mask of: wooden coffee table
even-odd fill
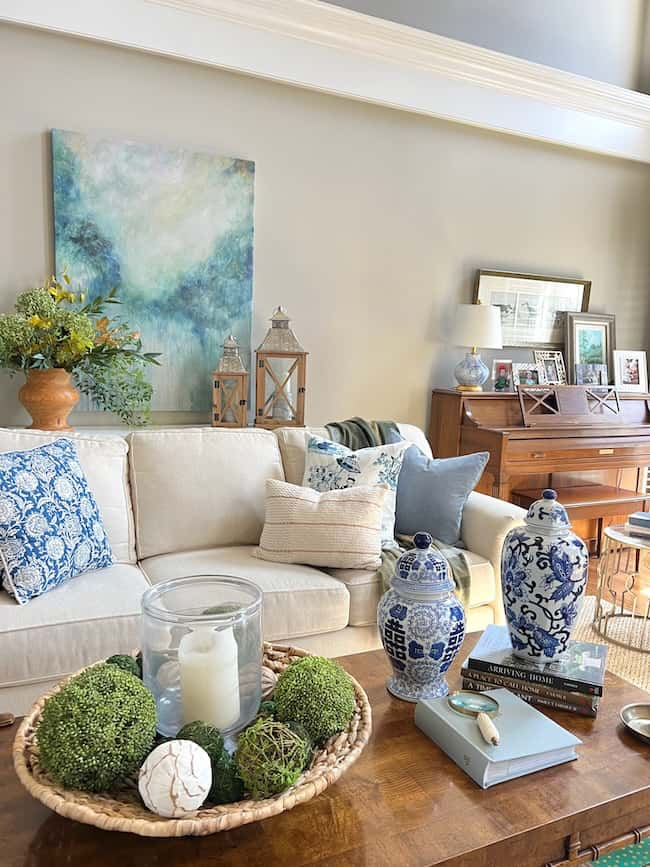
[[[227,867],[302,867],[315,864],[330,867],[432,867],[531,867],[577,865],[611,849],[650,834],[650,749],[618,726],[618,711],[624,704],[647,699],[649,695],[608,673],[605,694],[597,721],[557,711],[548,715],[583,739],[578,761],[482,790],[413,725],[413,705],[392,698],[383,687],[389,668],[382,651],[342,658],[343,665],[366,687],[373,709],[373,736],[361,758],[338,783],[307,804],[260,823],[202,838],[160,839],[106,832],[59,817],[31,798],[18,783],[11,764],[11,746],[16,728],[0,730],[0,863],[5,867]],[[460,655],[463,659],[479,636],[467,636]],[[450,684],[458,685],[459,659],[450,672]]]

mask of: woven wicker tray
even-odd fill
[[[13,746],[14,767],[21,782],[32,796],[62,816],[103,829],[133,833],[143,836],[168,837],[207,835],[270,817],[310,800],[336,781],[359,756],[367,743],[371,733],[371,709],[366,693],[353,678],[356,697],[356,708],[347,729],[330,739],[313,757],[311,765],[300,777],[295,785],[272,798],[257,801],[251,800],[201,809],[190,817],[181,819],[164,819],[148,811],[140,801],[135,779],[127,781],[120,789],[109,794],[98,794],[66,789],[56,784],[40,766],[38,745],[35,733],[45,702],[65,681],[37,701],[20,725]],[[304,650],[287,646],[264,644],[264,664],[279,673],[293,660],[310,655]]]

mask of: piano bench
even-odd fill
[[[609,517],[626,516],[636,511],[645,511],[650,500],[650,496],[644,493],[600,484],[585,485],[557,488],[558,500],[566,508],[571,520],[598,520],[595,556],[599,557],[601,550],[601,538],[603,530],[603,519]],[[513,490],[511,494],[512,502],[527,509],[533,502],[541,497],[542,488]]]

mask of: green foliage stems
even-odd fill
[[[282,672],[274,689],[273,697],[276,707],[276,718],[285,722],[294,721],[304,726],[315,744],[320,744],[346,727],[354,711],[355,705],[355,693],[351,678],[337,663],[324,657],[310,656],[293,662]]]
[[[156,705],[153,697],[140,680],[115,665],[103,663],[86,670],[74,677],[46,702],[36,734],[39,747],[41,764],[56,782],[65,787],[95,792],[107,791],[137,771],[152,748],[156,731]]]

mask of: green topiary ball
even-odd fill
[[[320,744],[346,727],[355,709],[355,692],[351,678],[337,663],[324,657],[308,656],[292,663],[281,673],[274,691],[274,699],[276,707],[276,718],[285,722],[294,721],[304,726],[315,744]]]
[[[207,800],[216,804],[232,803],[240,800],[244,797],[244,785],[235,759],[224,749],[219,759],[212,763],[212,785]]]
[[[203,721],[196,721],[185,724],[177,733],[176,739],[192,741],[202,747],[208,754],[213,763],[220,758],[224,750],[224,740],[217,728]]]
[[[270,700],[266,700],[261,702],[257,714],[258,717],[273,717],[275,714],[275,703]]]
[[[117,654],[106,659],[106,664],[114,665],[130,673],[139,678],[141,678],[141,670],[135,658],[129,655],[123,654]]]
[[[295,783],[304,767],[310,752],[310,747],[302,738],[287,726],[268,717],[260,717],[240,735],[235,757],[245,788],[255,799],[266,798],[283,791]]]
[[[88,669],[74,677],[46,702],[37,731],[41,764],[56,782],[66,787],[97,792],[108,790],[121,780],[137,771],[152,748],[156,732],[156,705],[153,697],[140,680],[115,665],[103,663]]]

